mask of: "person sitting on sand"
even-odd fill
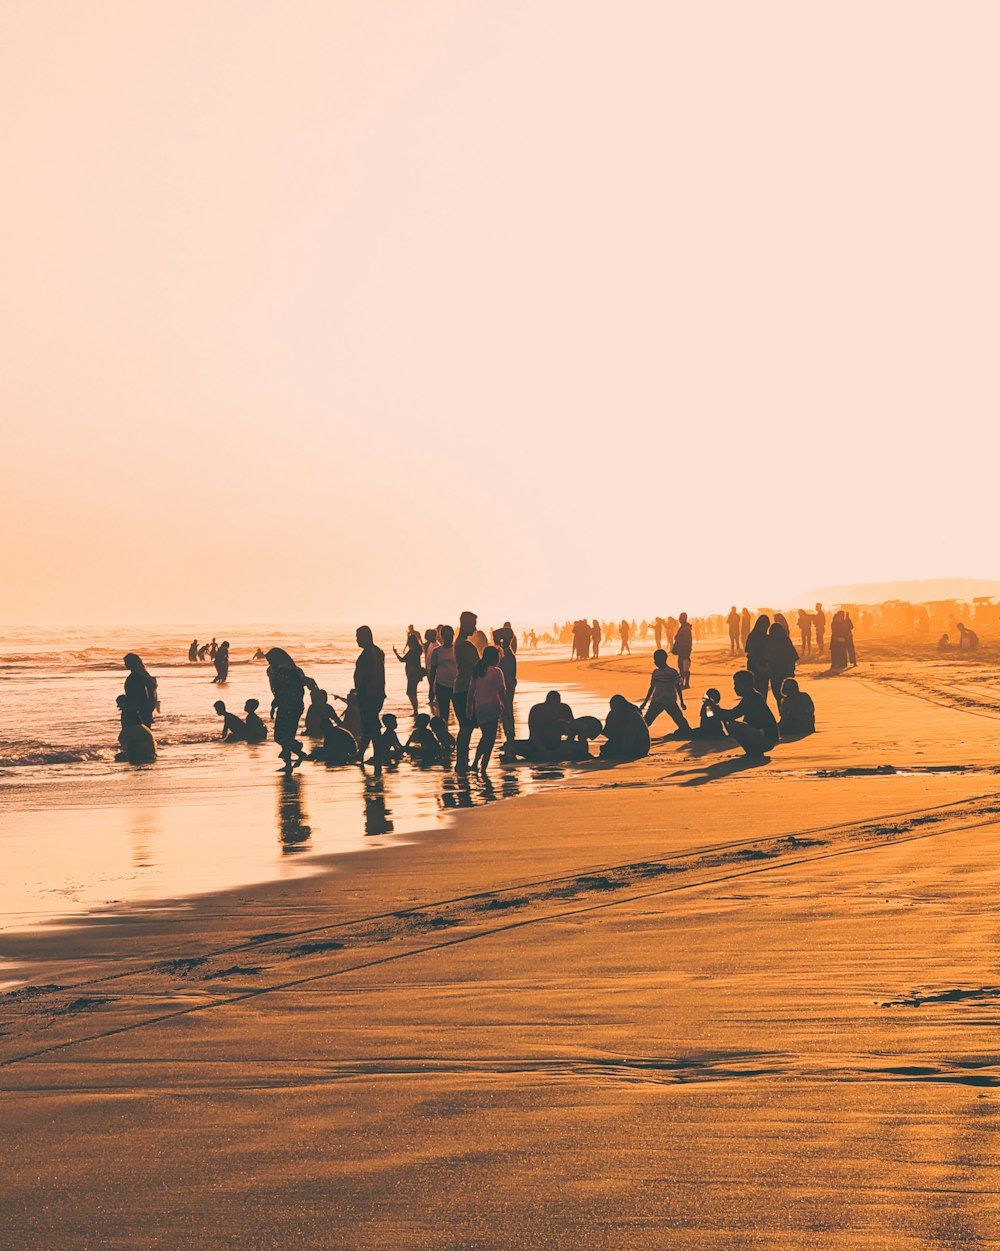
[[[650,746],[649,729],[638,708],[621,695],[617,694],[611,697],[609,711],[604,727],[605,743],[601,749],[601,758],[610,761],[630,761],[642,758],[649,754]]]
[[[431,717],[425,713],[417,714],[414,729],[403,749],[408,754],[414,759],[424,764],[433,764],[438,763],[444,758],[445,754],[441,744],[431,728]]]
[[[970,628],[966,627],[962,622],[955,624],[959,634],[958,650],[963,651],[972,651],[977,649],[979,644],[978,635]]]
[[[715,687],[706,690],[701,707],[698,727],[692,731],[691,738],[701,741],[717,741],[726,739],[726,731],[722,720],[719,715],[719,705],[721,701],[721,692]]]
[[[529,713],[528,724],[529,737],[527,741],[519,740],[515,745],[516,753],[527,759],[541,761],[558,761],[565,757],[563,741],[570,733],[573,719],[572,709],[562,701],[558,691],[550,691],[544,701],[532,707]]]
[[[949,635],[947,633],[943,633],[938,641],[937,648],[940,651],[948,650],[950,647]]]
[[[653,656],[654,666],[651,676],[649,688],[639,708],[640,713],[644,713],[646,725],[651,727],[659,715],[665,711],[679,731],[689,735],[691,728],[682,710],[687,708],[683,696],[683,681],[680,673],[669,664],[667,652],[662,648],[655,651]]]
[[[779,736],[778,725],[764,697],[755,687],[753,674],[744,669],[733,675],[733,688],[740,701],[731,709],[717,708],[718,715],[725,725],[730,736],[741,746],[748,757],[761,758],[778,743]]]
[[[446,723],[440,715],[430,717],[429,726],[442,749],[445,753],[449,753],[455,748],[455,739],[451,734]]]
[[[245,707],[246,718],[244,723],[247,742],[255,744],[265,741],[267,737],[267,727],[258,714],[259,700],[252,698],[246,701]]]
[[[246,741],[246,728],[244,722],[236,715],[227,710],[224,702],[220,700],[215,702],[213,706],[215,711],[223,720],[221,739],[225,742]]]
[[[352,734],[341,724],[328,719],[326,723],[322,747],[314,750],[309,759],[333,766],[339,766],[358,763],[359,758],[357,744]]]
[[[589,748],[590,742],[600,736],[603,728],[599,718],[592,716],[584,716],[574,720],[570,727],[570,733],[565,746],[565,758],[571,760],[593,759]]]
[[[128,703],[125,695],[120,695],[116,701],[120,714],[121,726],[118,738],[121,750],[115,757],[116,761],[137,764],[152,763],[156,757],[156,745],[150,729],[141,720],[138,714]]]
[[[815,709],[814,702],[808,693],[801,691],[797,680],[793,678],[786,678],[781,689],[779,733],[782,740],[804,737],[815,733]]]
[[[384,713],[381,719],[384,728],[381,735],[381,748],[383,759],[390,763],[397,763],[402,759],[406,749],[397,734],[398,720],[394,713]]]
[[[328,720],[340,723],[340,718],[330,704],[327,691],[317,687],[311,691],[309,704],[305,711],[304,734],[308,738],[319,739],[324,737]]]

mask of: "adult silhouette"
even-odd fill
[[[361,738],[359,744],[359,758],[363,765],[365,752],[370,742],[372,747],[375,772],[380,773],[382,769],[381,728],[380,716],[385,700],[385,654],[374,642],[372,631],[368,625],[357,627],[356,642],[361,650],[355,665],[354,682],[361,724]]]

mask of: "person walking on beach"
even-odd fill
[[[477,631],[477,614],[465,610],[460,616],[458,639],[454,648],[456,671],[452,702],[459,726],[456,738],[456,769],[467,772],[469,751],[474,722],[469,710],[468,697],[474,670],[482,655],[472,637]]]
[[[678,659],[678,667],[684,689],[688,689],[690,685],[691,659],[693,645],[692,628],[689,623],[687,613],[681,612],[677,629],[671,651]]]
[[[620,650],[619,655],[627,653],[631,656],[631,651],[629,643],[630,635],[630,627],[629,622],[623,619],[620,624],[619,628],[620,640]]]
[[[414,716],[418,714],[418,686],[424,675],[423,661],[424,657],[422,644],[416,631],[411,631],[407,638],[405,649],[402,655],[393,646],[394,655],[404,666],[406,677],[406,691]]]
[[[726,620],[731,651],[731,656],[737,655],[740,651],[740,615],[735,605],[733,605]]]
[[[228,641],[224,641],[218,648],[214,660],[216,675],[212,680],[213,684],[223,684],[227,681],[229,668],[229,651],[230,645]]]
[[[158,710],[159,705],[156,679],[149,673],[140,657],[134,653],[129,653],[124,656],[124,664],[129,673],[124,684],[124,697],[128,708],[135,712],[140,722],[148,728],[152,725],[154,712]]]
[[[292,756],[297,756],[299,764],[306,756],[302,744],[297,738],[299,722],[304,712],[304,693],[306,689],[316,689],[317,683],[300,669],[285,649],[277,647],[268,650],[265,655],[268,664],[267,675],[272,695],[271,711],[274,723],[273,736],[280,749],[279,755],[289,773],[293,767]]]
[[[667,651],[658,648],[653,654],[654,668],[651,676],[649,688],[638,710],[644,714],[646,724],[651,727],[661,712],[665,712],[674,722],[678,730],[689,733],[691,728],[682,710],[686,708],[683,696],[683,683],[680,673],[669,665]]]
[[[500,654],[496,647],[488,644],[474,669],[468,695],[468,713],[480,730],[480,738],[472,764],[473,771],[481,770],[485,775],[496,740],[499,721],[504,716],[507,700],[506,686],[503,673],[499,666]]]
[[[747,638],[745,648],[747,670],[751,673],[755,688],[766,700],[769,682],[769,658],[768,631],[771,624],[769,617],[762,614],[757,620]]]
[[[768,673],[776,707],[780,707],[782,686],[785,680],[794,676],[795,670],[799,655],[791,641],[785,628],[779,621],[775,620],[768,630],[767,641]]]
[[[361,739],[359,743],[359,758],[363,765],[366,748],[371,743],[373,751],[373,762],[376,773],[381,773],[382,767],[381,734],[381,713],[385,700],[385,653],[375,645],[370,627],[364,624],[356,630],[356,641],[361,650],[355,665],[354,682],[361,722]]]
[[[429,682],[432,698],[438,710],[438,714],[448,725],[453,699],[454,684],[457,675],[454,645],[454,629],[448,625],[444,625],[439,628],[440,642],[432,654],[429,662],[428,671]]]

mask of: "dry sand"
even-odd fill
[[[560,790],[477,809],[407,847],[341,860],[326,874],[3,943],[3,955],[24,960],[31,985],[1,1000],[4,1175],[0,1233],[3,1248],[192,1247],[999,1247],[1000,970],[997,966],[1000,798],[1000,686],[989,663],[908,659],[884,648],[878,663],[828,681],[802,673],[818,704],[820,733],[747,770],[736,756],[667,741],[636,766],[570,773]],[[526,676],[642,697],[649,654],[588,664],[522,662]],[[728,684],[731,661],[696,655],[695,687]],[[889,765],[898,772],[874,776],[847,772]]]

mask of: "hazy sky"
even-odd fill
[[[257,620],[446,619],[471,606],[491,619],[672,611],[769,602],[817,584],[960,573],[995,577],[998,384],[1000,13],[995,3],[740,3],[306,0],[0,0],[0,395],[4,432],[0,617],[12,622]]]

